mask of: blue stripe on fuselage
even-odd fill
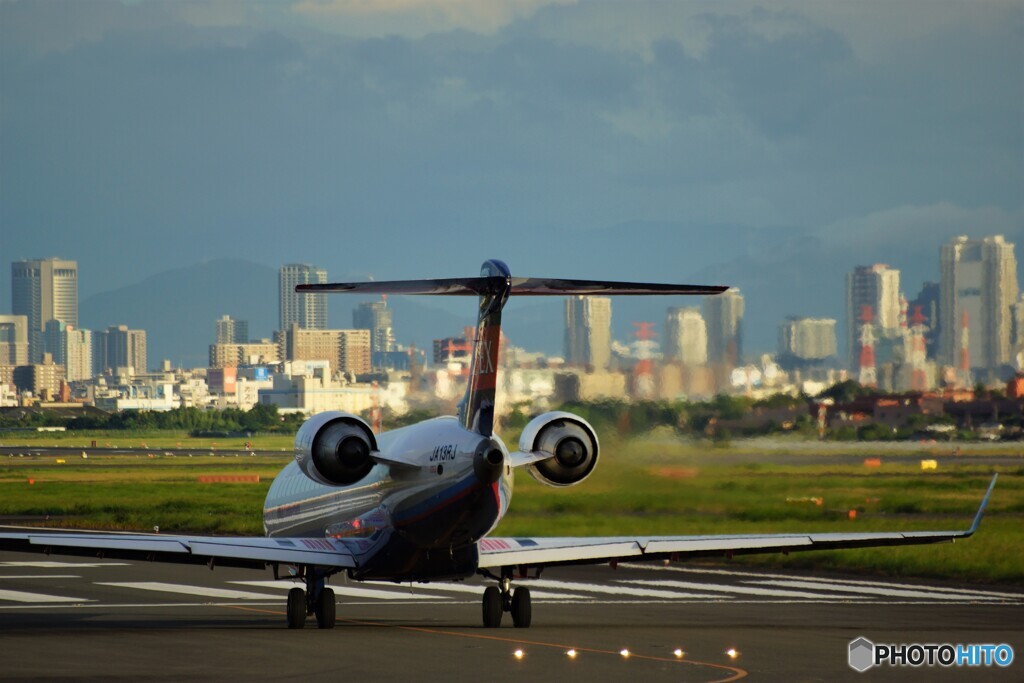
[[[470,492],[474,486],[479,483],[474,472],[468,476],[449,487],[421,502],[407,509],[394,512],[393,521],[397,524],[408,523],[429,515],[437,510],[450,504]]]

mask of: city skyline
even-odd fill
[[[286,3],[258,11],[205,2],[211,13],[193,11],[189,3],[99,1],[67,5],[75,21],[56,21],[58,3],[0,2],[0,41],[5,48],[4,115],[0,120],[0,243],[11,260],[59,255],[79,261],[81,312],[113,298],[135,316],[125,290],[146,288],[163,274],[206,277],[200,266],[231,258],[275,269],[286,263],[315,263],[337,280],[448,277],[496,256],[524,275],[727,284],[766,298],[746,312],[748,349],[771,349],[778,321],[790,314],[843,318],[844,283],[832,276],[872,262],[898,266],[910,299],[921,281],[939,281],[933,247],[963,233],[1024,243],[1024,147],[1019,3],[1002,1],[853,3],[795,1],[714,3],[486,3],[480,12],[426,12],[420,2],[352,11],[343,3]],[[658,320],[665,314],[647,303],[623,303],[614,334],[623,339],[632,320]],[[250,320],[258,337],[274,329],[249,310],[235,310],[222,302],[219,310]],[[79,321],[95,329],[111,324],[150,325],[141,312],[138,319]],[[273,309],[275,292],[249,294]],[[347,325],[347,303],[342,306],[332,325]],[[0,301],[8,301],[10,282],[0,278]]]

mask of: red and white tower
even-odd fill
[[[861,345],[858,382],[863,386],[877,388],[877,380],[875,362],[873,321],[874,317],[871,305],[863,305],[861,315],[860,341]]]

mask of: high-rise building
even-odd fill
[[[281,334],[283,345],[282,360],[328,360],[333,370],[356,374],[369,373],[371,369],[370,360],[370,332],[366,330],[341,329],[335,330],[306,330],[294,324]]]
[[[0,365],[19,366],[29,365],[28,321],[26,315],[0,315]]]
[[[1018,298],[1017,264],[1014,253],[1014,244],[1006,242],[1002,234],[974,240],[962,235],[940,249],[941,281],[939,313],[941,330],[939,351],[942,362],[948,365],[957,365],[961,356],[963,341],[968,339],[970,367],[991,371],[1012,362],[1011,329],[1012,306]],[[961,330],[964,313],[967,320],[967,335]]]
[[[836,319],[790,317],[779,327],[779,360],[781,365],[790,368],[814,365],[836,355]]]
[[[305,264],[290,264],[282,267],[279,272],[279,301],[280,305],[279,330],[287,331],[293,323],[304,329],[327,329],[327,294],[301,294],[294,291],[297,284],[325,284],[327,280],[326,270]]]
[[[685,307],[668,309],[665,326],[665,336],[666,342],[663,350],[667,360],[673,360],[689,366],[695,366],[706,365],[708,358],[708,329],[699,308]]]
[[[48,320],[57,319],[74,326],[78,325],[78,276],[77,262],[55,258],[18,261],[12,263],[12,314],[26,316],[28,321],[29,360],[33,363],[40,363],[44,352],[42,336],[45,324]]]
[[[722,294],[706,297],[704,303],[704,317],[707,328],[707,351],[709,363],[720,364],[733,368],[739,366],[742,356],[742,320],[745,308],[744,298],[738,288],[731,288]]]
[[[848,359],[848,367],[855,369],[858,365],[863,311],[865,306],[869,306],[873,316],[874,336],[878,339],[891,339],[901,335],[900,314],[900,271],[882,263],[869,266],[857,266],[852,273],[847,274],[846,303],[846,335]]]
[[[604,371],[609,368],[611,357],[611,298],[594,296],[573,296],[566,300],[565,356],[567,364],[583,367],[597,371]]]
[[[95,332],[93,336],[94,358],[94,369],[97,374],[109,372],[117,373],[122,369],[129,369],[134,375],[147,372],[147,339],[145,330],[131,330],[126,326],[112,326],[101,332]]]
[[[216,344],[245,344],[249,342],[248,321],[240,320],[234,320],[227,314],[216,320]]]
[[[392,323],[393,319],[392,310],[388,308],[386,300],[362,303],[353,310],[353,328],[370,330],[371,351],[375,353],[382,352],[388,352],[394,350],[394,339]]]
[[[214,344],[209,347],[209,368],[216,368],[233,367],[249,365],[262,365],[281,361],[279,345],[269,340],[262,340],[243,343],[222,343]]]

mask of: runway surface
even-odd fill
[[[1024,672],[1024,591],[1016,589],[676,564],[548,569],[541,580],[526,582],[534,593],[533,628],[514,629],[507,614],[501,629],[481,628],[480,599],[485,582],[407,585],[350,583],[336,576],[331,582],[339,603],[337,628],[320,632],[311,618],[303,631],[284,628],[284,600],[291,581],[274,582],[269,572],[119,562],[0,552],[1,679],[239,679],[308,680],[321,677],[378,680],[553,680],[620,681],[624,678],[679,681],[1022,680]],[[847,665],[849,642],[862,636],[876,643],[1007,643],[1018,658],[1007,668],[873,668],[861,675]]]

